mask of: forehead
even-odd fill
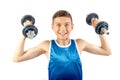
[[[58,17],[54,19],[54,23],[71,23],[71,19],[68,17]]]

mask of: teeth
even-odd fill
[[[65,34],[60,34],[63,35],[67,35]]]
[[[65,35],[67,33],[60,33],[61,35]]]

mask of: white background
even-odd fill
[[[120,30],[119,21],[120,17],[119,6],[119,0],[42,0],[0,0],[0,80],[47,80],[47,61],[45,56],[43,55],[31,60],[19,63],[14,63],[12,60],[13,55],[16,47],[21,37],[22,33],[23,26],[22,26],[20,21],[22,16],[26,14],[30,14],[34,16],[36,20],[35,26],[38,27],[39,31],[38,35],[32,40],[26,39],[25,49],[27,49],[36,45],[42,41],[47,39],[51,39],[55,38],[55,36],[51,28],[52,15],[58,10],[63,9],[69,11],[73,17],[73,21],[75,26],[73,31],[71,34],[71,38],[81,38],[86,40],[91,43],[99,45],[99,39],[93,28],[91,26],[87,25],[85,19],[86,19],[86,15],[92,12],[95,12],[99,14],[100,19],[108,22],[109,24],[110,35],[107,38],[110,44],[112,51],[112,55],[110,56],[105,56],[95,55],[84,52],[83,53],[81,57],[81,58],[83,65],[83,80],[120,80],[119,73],[120,75],[120,54],[119,47],[120,41],[119,34]]]

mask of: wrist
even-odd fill
[[[25,40],[27,38],[24,36],[22,36],[22,40]]]

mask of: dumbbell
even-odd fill
[[[101,35],[106,34],[108,35],[109,34],[108,29],[108,23],[104,21],[99,21],[101,22],[98,22],[95,28],[95,31],[96,33]],[[91,23],[92,18],[96,18],[99,19],[99,16],[95,13],[91,13],[87,15],[86,20],[86,21],[88,25],[92,25],[92,21]]]
[[[21,20],[22,27],[23,25],[24,27],[22,31],[23,35],[26,37],[30,39],[32,39],[37,35],[38,31],[37,27],[34,26],[35,22],[35,18],[31,15],[24,15]]]

